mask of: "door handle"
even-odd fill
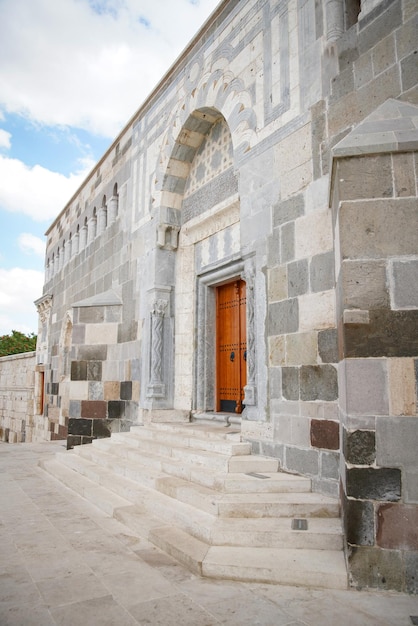
[[[247,360],[247,352],[245,349],[244,354],[243,356],[244,358],[245,363]]]
[[[233,362],[234,362],[235,357],[235,353],[233,350],[230,354],[230,361]]]

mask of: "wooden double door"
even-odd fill
[[[240,279],[216,288],[216,408],[217,412],[241,413],[243,409],[244,393],[247,378],[246,357],[246,283]]]

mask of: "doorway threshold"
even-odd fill
[[[228,427],[233,425],[237,426],[241,426],[241,417],[238,417],[235,413],[231,413],[210,411],[204,412],[192,412],[192,421],[208,421],[225,422],[225,426]]]

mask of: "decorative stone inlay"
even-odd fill
[[[245,405],[252,406],[257,405],[256,382],[256,352],[255,329],[254,315],[255,303],[255,272],[254,267],[250,264],[244,271],[241,276],[246,283],[247,292],[246,301],[247,342],[246,360],[247,364],[247,384],[244,388],[245,395],[244,400]]]
[[[151,348],[150,371],[150,382],[147,391],[147,396],[157,398],[165,397],[165,386],[163,382],[162,375],[163,338],[163,323],[166,309],[168,304],[166,300],[159,299],[154,302],[153,309],[151,313]]]
[[[213,125],[205,140],[203,141],[194,158],[191,171],[187,181],[184,196],[186,198],[192,194],[199,188],[211,181],[233,164],[233,154],[231,136],[229,128],[225,120],[222,118]]]

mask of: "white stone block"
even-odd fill
[[[335,294],[333,290],[313,294],[307,294],[299,297],[299,331],[305,331],[318,330],[336,327],[336,309]]]
[[[329,209],[324,211],[318,211],[302,217],[296,220],[295,225],[295,256],[296,260],[324,253],[332,250],[333,246],[332,215]]]

